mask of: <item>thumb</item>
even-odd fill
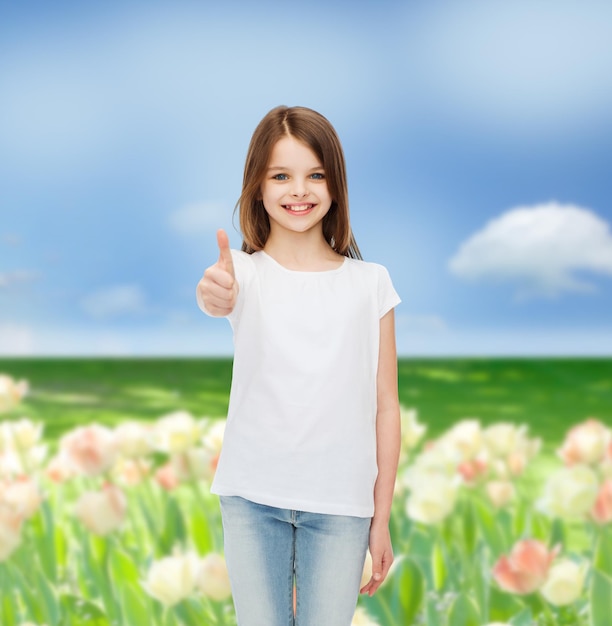
[[[235,276],[233,261],[229,245],[229,240],[227,234],[222,228],[217,231],[217,241],[219,249],[219,257],[218,264],[234,278]]]

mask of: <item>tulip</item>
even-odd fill
[[[540,591],[547,601],[556,606],[563,606],[568,605],[574,602],[581,596],[584,584],[586,573],[586,567],[579,565],[568,559],[564,559],[552,565],[548,574],[547,579]]]
[[[489,452],[494,457],[505,458],[525,444],[527,427],[523,425],[521,427],[511,423],[503,422],[498,422],[487,427],[483,433],[484,444]]]
[[[59,453],[49,461],[45,470],[45,475],[52,481],[56,483],[62,483],[74,477],[75,475],[75,470],[67,455],[63,453]]]
[[[187,554],[165,557],[158,561],[153,562],[147,574],[147,578],[142,584],[147,593],[167,606],[172,606],[190,596],[194,590],[198,563],[194,555]]]
[[[226,425],[226,421],[223,419],[214,419],[216,420],[211,420],[205,428],[203,437],[202,438],[202,443],[205,449],[209,450],[214,455],[218,455],[222,447]]]
[[[566,519],[582,519],[590,513],[596,501],[598,493],[598,478],[592,469],[585,465],[575,465],[563,468],[550,476],[546,484],[543,498],[539,501],[539,507],[551,515]]]
[[[516,491],[513,483],[509,481],[493,480],[485,484],[485,490],[489,499],[495,508],[502,508],[512,500],[515,498]]]
[[[473,459],[480,452],[482,445],[482,429],[479,421],[474,419],[466,419],[458,422],[442,435],[435,445],[444,447],[448,449],[448,453],[453,455],[457,462],[467,461]]]
[[[60,442],[60,448],[77,472],[86,476],[98,476],[111,468],[115,461],[117,449],[114,434],[109,428],[95,424],[75,429],[63,437]]]
[[[612,479],[607,479],[600,487],[597,497],[590,514],[594,521],[599,524],[606,524],[612,521]]]
[[[534,592],[542,586],[546,579],[552,561],[556,555],[559,549],[548,550],[544,544],[536,540],[527,540],[518,541],[512,549],[510,556],[503,556],[499,558],[493,569],[493,576],[500,587],[507,591],[518,594],[526,594]]]
[[[406,513],[411,519],[428,525],[438,523],[447,517],[454,508],[457,496],[457,484],[455,480],[441,474],[431,474],[417,487],[412,490],[406,506]]]
[[[418,422],[416,410],[400,407],[400,413],[402,440],[407,449],[412,449],[416,447],[422,438],[426,431],[426,426]]]
[[[26,452],[35,446],[40,442],[43,428],[42,424],[35,424],[30,420],[26,418],[19,419],[21,420],[10,422],[4,422],[3,426],[5,447],[11,447],[22,453]]]
[[[464,461],[458,465],[457,470],[466,484],[472,485],[478,481],[478,479],[485,475],[488,469],[488,464],[484,459],[475,458],[467,461]]]
[[[174,489],[179,485],[179,481],[172,463],[168,462],[163,466],[157,469],[155,473],[155,480],[161,487],[167,491],[170,491]]]
[[[351,626],[379,626],[378,622],[373,621],[372,619],[362,607],[357,607],[352,620]]]
[[[28,382],[22,379],[18,382],[11,377],[5,374],[0,374],[0,413],[11,411],[22,399],[26,394],[28,390]]]
[[[148,455],[153,449],[153,431],[151,427],[138,422],[127,421],[121,424],[115,428],[114,432],[119,454],[125,458],[132,459],[137,459]]]
[[[33,480],[27,477],[23,477],[5,486],[1,493],[1,497],[5,505],[9,507],[14,511],[16,515],[22,519],[28,519],[37,511],[42,501],[42,496],[38,486]]]
[[[123,485],[128,486],[135,486],[141,484],[145,478],[149,476],[151,469],[151,462],[145,459],[128,459],[121,459],[113,466],[112,474],[115,479]]]
[[[602,422],[592,418],[584,422],[573,427],[567,434],[562,447],[558,450],[558,454],[563,461],[568,465],[581,464],[596,464],[603,460],[606,454],[606,449],[611,441],[611,431]]]
[[[178,411],[167,415],[159,419],[155,426],[154,433],[154,440],[158,449],[171,455],[183,453],[198,443],[201,433],[201,428],[191,414],[185,411]]]
[[[200,562],[196,577],[196,587],[207,597],[216,601],[222,601],[228,599],[231,595],[231,587],[227,567],[224,557],[215,553],[210,553],[203,558]]]
[[[0,501],[0,562],[8,559],[21,542],[21,535],[22,517],[19,515],[9,506]]]
[[[100,492],[85,492],[79,499],[75,507],[75,513],[77,517],[89,531],[102,536],[106,535],[120,527],[125,517],[127,504],[124,494],[119,488],[111,484],[106,484]]]

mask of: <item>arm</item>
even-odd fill
[[[377,405],[376,428],[378,474],[374,489],[375,510],[370,529],[370,550],[372,557],[372,576],[369,582],[361,589],[361,593],[367,593],[371,596],[383,582],[393,561],[393,555],[389,530],[389,523],[400,450],[400,416],[397,377],[397,358],[395,340],[394,313],[392,309],[380,320],[380,346],[377,379]]]
[[[206,269],[202,278],[197,285],[196,294],[197,303],[201,310],[215,317],[224,316],[230,314],[234,308],[238,292],[238,283],[236,279],[227,235],[222,229],[217,232],[217,240],[220,252],[218,262]]]

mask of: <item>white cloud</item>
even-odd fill
[[[194,203],[181,207],[169,215],[169,224],[174,231],[185,236],[190,236],[207,235],[214,232],[219,228],[225,225],[232,211],[220,204],[210,203]]]
[[[146,297],[142,288],[136,285],[116,285],[98,290],[88,295],[81,300],[81,308],[92,317],[96,319],[104,319],[143,314],[146,310]]]
[[[549,296],[568,291],[594,291],[593,284],[577,277],[577,273],[588,272],[612,275],[612,237],[609,224],[589,209],[552,202],[541,205],[514,208],[491,221],[462,244],[456,254],[449,262],[450,271],[461,278],[477,280],[513,281],[519,286],[519,296],[545,295]]]
[[[35,280],[38,276],[38,273],[30,270],[13,270],[15,271],[4,272],[0,272],[0,288],[7,288],[16,285]]]

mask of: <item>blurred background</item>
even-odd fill
[[[233,248],[242,242],[232,212],[240,191],[243,163],[251,133],[266,111],[279,104],[309,106],[326,115],[342,138],[348,164],[352,224],[365,259],[386,265],[403,300],[396,313],[400,356],[505,355],[610,355],[612,351],[612,182],[612,3],[522,0],[328,2],[173,1],[39,2],[0,2],[0,355],[170,355],[203,356],[232,354],[230,325],[204,316],[195,305],[195,287],[205,267],[216,260],[215,229],[227,228]]]

